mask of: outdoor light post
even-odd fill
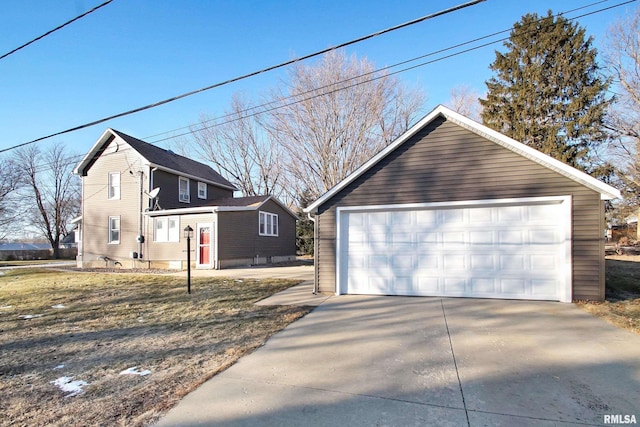
[[[187,285],[188,293],[191,294],[191,276],[190,272],[191,268],[190,259],[190,241],[193,236],[193,229],[188,225],[184,229],[184,236],[187,242]]]

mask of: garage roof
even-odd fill
[[[349,175],[314,202],[304,209],[304,212],[312,212],[388,155],[422,129],[438,117],[442,117],[470,131],[567,177],[601,194],[601,200],[609,200],[622,197],[620,191],[611,186],[600,181],[587,174],[500,133],[468,118],[440,104],[422,119],[380,152]]]

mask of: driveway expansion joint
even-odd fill
[[[440,300],[444,322],[446,329],[453,361],[455,369],[462,400],[466,417],[468,427],[471,427],[469,416],[464,394],[457,363],[453,347],[452,340],[447,320],[443,299]]]

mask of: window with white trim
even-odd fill
[[[154,242],[178,242],[180,234],[179,231],[179,216],[172,216],[170,217],[158,217],[154,218],[154,234],[153,236]]]
[[[120,216],[109,216],[109,227],[108,244],[120,244]]]
[[[120,172],[110,172],[108,176],[108,199],[113,200],[120,199]]]
[[[207,184],[203,182],[198,182],[198,198],[201,199],[206,199],[207,197]]]
[[[259,235],[266,236],[278,236],[278,215],[276,214],[265,212],[259,211]]]
[[[182,202],[186,203],[190,203],[190,183],[188,178],[180,177],[179,178],[179,201]]]

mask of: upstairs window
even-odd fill
[[[109,233],[108,240],[109,244],[120,244],[120,216],[113,216],[109,218]]]
[[[198,182],[198,198],[201,199],[206,199],[207,197],[207,184],[202,182]]]
[[[186,203],[190,203],[190,191],[189,178],[179,177],[179,201],[182,202]]]
[[[278,236],[278,215],[276,214],[265,212],[259,212],[259,235],[266,236]]]
[[[120,172],[110,172],[108,178],[108,199],[112,199],[115,200],[120,199]]]

